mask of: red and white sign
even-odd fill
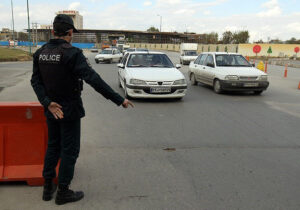
[[[255,45],[253,48],[253,52],[256,54],[258,54],[261,50],[261,46],[259,45]]]
[[[18,45],[18,41],[9,40],[9,46],[17,46]]]

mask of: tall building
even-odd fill
[[[80,12],[73,10],[62,10],[64,11],[59,11],[55,14],[59,15],[57,14],[63,14],[67,15],[71,17],[74,23],[75,28],[78,29],[83,29],[83,16],[78,13]]]

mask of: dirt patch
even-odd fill
[[[19,49],[1,48],[0,49],[0,62],[15,61],[28,61],[32,60],[32,55],[25,51]]]

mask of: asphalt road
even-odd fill
[[[205,85],[189,86],[187,95],[182,101],[164,100],[134,100],[136,107],[132,109],[122,109],[104,98],[87,85],[84,86],[83,98],[87,116],[82,121],[82,135],[81,152],[76,167],[75,177],[71,188],[83,190],[86,196],[83,201],[59,207],[65,209],[207,209],[259,209],[264,210],[273,209],[300,209],[300,128],[300,92],[297,88],[300,80],[300,69],[289,69],[288,78],[283,78],[284,67],[269,66],[271,86],[260,97],[247,93],[243,94],[229,93],[218,95]],[[0,64],[0,87],[5,87],[0,93],[0,101],[37,101],[29,84],[31,66],[31,62],[20,63]],[[53,209],[55,201],[45,202],[41,200],[42,188],[16,184],[0,184],[0,209]],[[93,59],[96,54],[87,54],[94,68],[115,90],[124,95],[122,90],[118,88],[116,64],[96,64]],[[179,63],[178,53],[167,53],[175,63]],[[187,65],[180,70],[187,76]]]

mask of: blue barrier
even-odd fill
[[[0,41],[0,46],[8,46],[9,44],[9,42],[7,41]]]
[[[95,45],[95,43],[72,43],[72,45],[78,48],[83,49],[89,49],[94,47]],[[29,45],[33,46],[33,43],[31,42],[23,41],[19,41],[18,44],[18,46],[31,46]],[[0,46],[9,46],[9,42],[7,41],[0,41]],[[43,45],[47,42],[38,42],[38,45],[42,46]]]

